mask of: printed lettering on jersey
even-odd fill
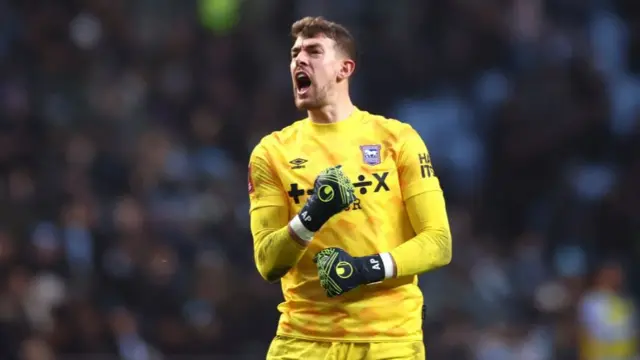
[[[426,153],[419,153],[418,156],[420,165],[421,175],[422,178],[429,178],[435,175],[431,160],[430,154]]]
[[[389,187],[386,183],[386,179],[390,172],[383,172],[381,173],[372,173],[373,178],[376,182],[374,187],[373,192],[376,193],[382,190],[386,191],[390,191]],[[357,182],[353,183],[354,188],[358,190],[361,195],[366,195],[370,186],[374,185],[374,182],[366,179],[365,175],[359,175],[357,178]]]
[[[251,173],[251,165],[249,165],[248,168],[248,193],[251,194],[253,193],[255,189],[253,183]]]
[[[381,145],[362,145],[360,147],[362,154],[364,163],[373,166],[381,164]]]
[[[387,177],[389,176],[389,172],[377,172],[371,174],[371,177],[369,178],[362,174],[357,176],[357,182],[353,182],[353,186],[360,195],[365,195],[371,192],[373,193],[377,193],[382,191],[387,192],[391,190],[389,185],[387,183]],[[299,204],[303,201],[303,197],[312,195],[314,191],[311,189],[302,189],[298,183],[291,183],[287,192],[287,195],[293,200],[295,204]],[[344,210],[360,210],[361,206],[360,199],[357,198],[350,208]]]

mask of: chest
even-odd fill
[[[332,166],[341,165],[344,172],[354,185],[358,199],[352,207],[357,210],[375,205],[381,205],[400,193],[395,150],[371,141],[366,142],[345,144],[338,143],[334,144],[307,142],[278,151],[277,157],[281,165],[277,175],[286,194],[293,211],[298,211],[313,192],[313,184],[318,174],[323,170]]]

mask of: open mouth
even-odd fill
[[[312,82],[310,78],[306,73],[302,72],[298,72],[295,76],[296,92],[301,95],[307,92],[310,88],[312,84]]]

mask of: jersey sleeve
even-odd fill
[[[250,212],[258,208],[269,206],[286,206],[286,200],[285,193],[272,167],[269,162],[267,153],[261,142],[253,151],[250,158],[248,169],[248,189],[250,201]]]
[[[405,203],[411,224],[417,235],[393,249],[390,253],[395,262],[397,277],[417,275],[446,265],[452,260],[452,238],[446,208],[444,196],[442,191],[423,192],[407,199]]]
[[[430,191],[441,191],[440,183],[434,171],[429,152],[424,142],[418,133],[411,127],[411,126],[407,125],[399,136],[401,144],[397,162],[400,184],[402,191],[403,199],[406,200],[416,195]]]

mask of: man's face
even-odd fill
[[[333,90],[338,78],[338,74],[345,59],[340,52],[336,50],[335,41],[321,34],[311,38],[298,37],[292,47],[290,69],[292,77],[295,103],[297,108],[307,110],[319,108],[326,105],[329,96]]]

